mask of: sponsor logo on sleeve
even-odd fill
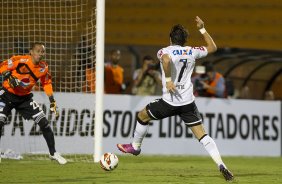
[[[9,68],[13,67],[13,63],[12,59],[8,59],[8,68]]]

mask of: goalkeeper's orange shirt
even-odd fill
[[[118,65],[113,66],[112,64],[107,64],[105,67],[105,92],[108,94],[120,94],[122,90],[123,78],[123,73],[124,71],[122,67]]]
[[[11,88],[7,80],[4,80],[2,85],[5,89],[14,94],[20,96],[30,94],[33,87],[39,79],[45,92],[50,97],[53,93],[51,77],[48,71],[48,66],[46,62],[41,60],[38,64],[34,64],[32,61],[32,57],[29,55],[24,55],[22,56],[14,56],[7,60],[3,61],[0,65],[0,73],[2,74],[3,72],[8,70],[11,71],[11,75],[16,78],[19,82],[19,86],[15,87],[16,88]]]

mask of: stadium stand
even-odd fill
[[[199,37],[194,29],[194,17],[197,15],[204,17],[208,23],[208,27],[220,47],[236,47],[266,49],[280,49],[281,38],[279,34],[282,30],[281,22],[280,20],[282,3],[277,0],[273,0],[266,3],[262,0],[254,2],[241,0],[237,1],[230,1],[216,0],[211,2],[201,1],[182,2],[180,3],[168,0],[164,1],[160,0],[153,1],[147,0],[141,1],[118,0],[105,2],[107,10],[106,15],[106,40],[107,44],[125,44],[148,45],[161,45],[166,44],[167,32],[173,24],[181,23],[189,26],[190,33],[194,35],[191,39],[191,43],[199,43]],[[207,12],[205,8],[209,8]]]

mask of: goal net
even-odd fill
[[[94,103],[89,104],[89,99],[83,101],[82,97],[88,98],[94,96],[95,88],[95,74],[94,70],[95,64],[95,45],[96,25],[95,11],[96,1],[90,0],[1,0],[0,25],[0,55],[1,61],[5,60],[14,55],[28,54],[30,45],[35,42],[43,42],[46,47],[46,58],[52,78],[53,84],[53,88],[61,116],[57,121],[49,111],[49,103],[42,90],[40,84],[35,87],[35,98],[42,106],[54,130],[57,151],[66,154],[71,154],[73,158],[77,159],[79,154],[84,154],[83,148],[89,147],[93,150],[93,115]],[[33,121],[26,121],[13,110],[11,114],[2,134],[1,143],[2,154],[6,150],[12,150],[18,153],[23,154],[47,152],[47,146],[38,128],[33,126]],[[78,137],[83,137],[83,131],[91,141],[91,145],[83,145],[73,142],[69,137],[79,134]],[[71,147],[77,147],[77,149],[72,149],[65,151],[61,147],[62,144]],[[80,104],[87,100],[89,108],[85,108]],[[88,118],[88,124],[84,126],[81,125],[86,121],[84,117]],[[75,109],[74,106],[81,106],[79,110]],[[89,160],[93,160],[89,154]]]

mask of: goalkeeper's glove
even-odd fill
[[[59,117],[59,113],[56,103],[56,101],[55,101],[53,96],[51,96],[49,97],[50,103],[50,108],[51,112],[54,112],[57,119]]]
[[[14,88],[20,85],[20,84],[17,78],[11,75],[11,71],[6,71],[2,73],[4,80],[7,80],[11,88]]]

